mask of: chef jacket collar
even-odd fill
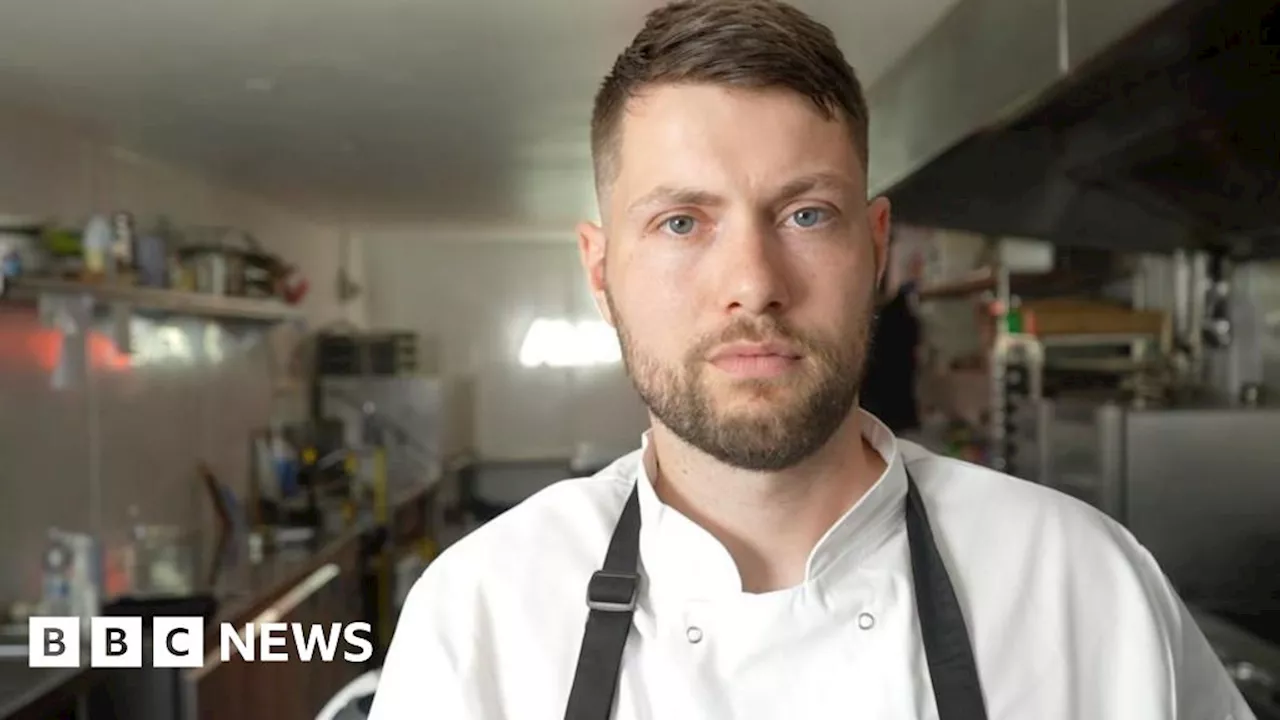
[[[652,594],[709,600],[743,594],[741,577],[729,552],[712,534],[660,500],[654,488],[650,471],[653,462],[650,431],[642,435],[642,448],[636,468],[642,521],[641,540],[641,563]],[[821,537],[808,558],[804,583],[790,590],[825,592],[859,566],[861,560],[887,539],[900,524],[907,485],[905,466],[892,432],[869,413],[859,410],[863,436],[884,461],[886,469],[871,488]]]

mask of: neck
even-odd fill
[[[804,580],[809,557],[821,537],[867,492],[885,470],[884,459],[862,438],[859,413],[854,411],[823,448],[799,465],[779,472],[754,472],[728,466],[685,443],[657,422],[653,423],[651,476],[655,478],[655,490],[662,501],[712,533],[726,548],[736,562],[745,592],[760,593],[795,586]]]

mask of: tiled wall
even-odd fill
[[[34,313],[6,307],[0,311],[0,336],[11,344],[0,364],[0,593],[6,598],[27,597],[38,591],[38,563],[48,526],[95,533],[109,548],[125,540],[133,507],[143,522],[178,525],[201,532],[211,528],[214,514],[195,468],[202,460],[242,495],[248,485],[248,430],[267,424],[272,412],[270,357],[264,335],[258,332],[239,339],[212,323],[190,320],[154,325],[135,324],[134,342],[167,342],[174,352],[135,359],[114,353],[105,326],[91,337],[85,372],[74,374],[65,386],[54,381],[55,365],[60,355],[57,334],[41,325]]]
[[[195,530],[211,527],[214,513],[195,472],[201,460],[242,494],[249,474],[248,432],[267,423],[273,412],[297,412],[300,395],[273,395],[273,369],[285,366],[290,349],[305,329],[338,320],[365,325],[364,299],[343,303],[336,296],[336,274],[344,260],[357,282],[364,284],[359,243],[343,244],[340,229],[303,218],[265,202],[116,149],[90,133],[68,123],[7,110],[0,113],[0,214],[33,215],[80,223],[92,212],[129,209],[144,222],[162,213],[181,225],[232,225],[252,232],[267,248],[300,265],[311,284],[304,327],[280,326],[268,335],[191,319],[158,326],[135,320],[135,344],[149,345],[153,351],[130,357],[114,355],[108,333],[91,340],[87,372],[74,374],[70,385],[56,390],[50,377],[58,356],[58,339],[29,307],[0,304],[0,602],[33,598],[39,589],[39,560],[48,526],[97,533],[110,545],[126,536],[130,507],[136,506],[143,522],[179,524]]]

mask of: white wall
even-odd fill
[[[468,232],[465,237],[424,229],[363,234],[370,290],[369,311],[373,326],[412,329],[437,342],[442,371],[447,375],[471,377],[475,384],[475,439],[479,456],[494,460],[563,458],[571,456],[579,443],[593,443],[615,454],[637,446],[648,419],[620,364],[590,368],[524,368],[517,358],[526,331],[535,318],[600,319],[588,292],[570,229],[561,237],[530,239],[529,234]]]

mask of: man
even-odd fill
[[[877,313],[867,366],[860,388],[860,405],[898,435],[920,430],[920,421],[916,390],[918,358],[921,339],[921,329],[915,306],[915,291],[923,272],[923,259],[917,251],[908,256],[905,272],[888,285],[887,299]]]
[[[591,128],[602,224],[580,226],[581,259],[602,314],[618,330],[628,371],[652,418],[640,448],[594,476],[555,484],[466,537],[438,558],[411,590],[390,649],[371,715],[373,720],[500,719],[648,720],[765,719],[1236,720],[1253,717],[1151,557],[1126,531],[1089,507],[1031,483],[935,455],[895,437],[857,404],[875,289],[884,267],[890,208],[884,199],[867,199],[867,116],[862,91],[828,30],[789,6],[763,0],[671,4],[654,12],[599,90]]]

